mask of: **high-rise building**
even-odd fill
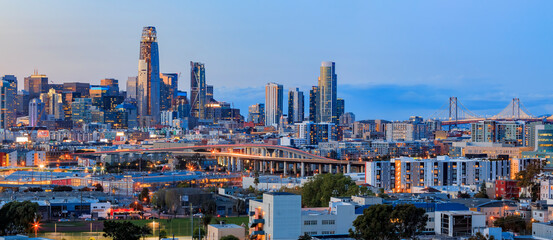
[[[43,114],[44,114],[42,101],[38,98],[35,98],[29,101],[29,126],[32,127],[36,127],[40,125],[40,121],[44,120]]]
[[[6,75],[1,78],[0,85],[1,83],[0,90],[0,128],[7,129],[15,125],[17,116],[16,113],[16,107],[17,85],[17,78],[12,75]]]
[[[319,87],[314,85],[310,91],[309,100],[309,121],[314,122],[316,122],[318,118],[319,119],[318,115],[319,109],[320,111],[319,104]]]
[[[127,84],[127,98],[131,98],[136,99],[137,97],[137,85],[138,77],[128,77]]]
[[[304,95],[302,91],[299,91],[299,87],[294,89],[290,89],[288,96],[288,123],[291,124],[297,122],[303,122],[304,120]]]
[[[206,119],[206,105],[208,100],[207,97],[207,89],[205,77],[205,67],[203,63],[195,62],[190,62],[191,70],[191,81],[190,92],[191,112],[191,116],[201,119]]]
[[[43,93],[40,95],[40,99],[44,107],[44,114],[48,115],[47,119],[60,120],[64,119],[65,118],[65,114],[63,108],[63,103],[62,94],[57,93],[55,89],[51,88],[48,92],[49,93]]]
[[[81,94],[78,92],[64,92],[62,93],[63,99],[63,107],[65,116],[65,120],[70,121],[72,116],[72,114],[71,103],[77,98],[81,98]]]
[[[471,141],[474,142],[494,142],[494,141],[496,137],[496,121],[492,120],[486,120],[484,121],[480,121],[475,123],[471,123]]]
[[[248,121],[248,122],[252,122],[258,124],[264,124],[264,112],[265,106],[263,103],[259,103],[257,104],[256,104],[249,106]]]
[[[107,86],[93,85],[90,88],[89,95],[92,100],[92,105],[99,107],[102,107],[103,105],[103,97],[109,95],[109,89],[111,89]]]
[[[72,82],[68,82],[70,83],[65,83],[63,84],[64,88],[64,92],[77,92],[79,93],[81,98],[86,98],[90,97],[89,93],[90,89],[90,84],[88,83]]]
[[[160,75],[161,83],[161,91],[160,110],[163,111],[171,109],[172,101],[176,98],[178,90],[178,74],[176,73],[164,73]]]
[[[20,90],[17,95],[16,98],[17,112],[17,116],[28,116],[29,112],[29,100],[30,102],[29,94],[28,92],[24,90]]]
[[[274,83],[269,83],[266,85],[265,104],[265,125],[268,126],[278,125],[280,119],[282,115],[283,103],[283,85],[278,84]]]
[[[24,90],[28,92],[31,99],[33,98],[37,98],[39,97],[41,93],[46,93],[48,90],[48,78],[46,75],[40,74],[36,71],[30,76],[25,78],[24,81]]]
[[[208,102],[209,100],[214,98],[214,94],[213,92],[214,90],[213,85],[206,85],[206,95]]]
[[[322,63],[320,69],[320,74],[318,82],[319,92],[319,102],[318,104],[320,109],[319,111],[320,115],[317,117],[319,118],[317,122],[330,122],[337,123],[338,118],[337,111],[337,76],[335,73],[335,63],[326,61]]]
[[[341,98],[337,98],[337,118],[340,119],[340,118],[345,112],[345,100]]]
[[[92,119],[91,109],[92,105],[92,100],[89,98],[76,98],[72,103],[72,121],[73,121],[75,125],[80,125],[88,123],[90,123]]]
[[[118,96],[119,94],[119,86],[118,81],[117,79],[107,78],[101,80],[101,86],[104,86],[109,88],[107,94],[109,96]]]
[[[159,61],[158,47],[156,29],[152,26],[148,26],[143,29],[140,47],[140,53],[138,69],[137,95],[138,111],[141,126],[148,126],[159,122],[160,116],[160,94]]]
[[[181,91],[177,91],[177,95],[172,104],[172,108],[177,112],[178,116],[178,118],[182,119],[183,118],[188,118],[190,115],[190,105],[189,101],[187,97],[187,92]]]

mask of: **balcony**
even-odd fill
[[[254,231],[250,234],[253,236],[258,235],[265,235],[265,232],[261,230],[259,231]]]
[[[260,223],[264,224],[265,222],[265,220],[263,219],[254,219],[252,220],[250,225],[256,225]]]

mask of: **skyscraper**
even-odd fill
[[[265,125],[268,126],[278,125],[280,119],[282,115],[283,103],[283,85],[278,84],[274,83],[269,83],[266,85],[265,108]]]
[[[63,103],[62,94],[56,93],[55,89],[51,88],[48,93],[42,93],[40,97],[40,99],[43,105],[44,109],[44,114],[47,114],[48,118],[55,120],[59,120],[64,119],[65,116],[63,108]]]
[[[0,128],[4,129],[8,129],[10,127],[15,126],[16,120],[16,106],[17,84],[17,78],[12,75],[6,75],[1,78],[0,85],[1,83],[0,90]]]
[[[41,120],[43,120],[43,105],[40,99],[36,98],[33,99],[29,101],[29,126],[31,127],[35,127],[39,126]]]
[[[294,89],[290,89],[288,96],[288,123],[291,124],[297,122],[302,122],[304,119],[304,95],[302,91],[299,91],[299,87]]]
[[[163,111],[171,109],[171,106],[174,99],[176,99],[178,88],[178,74],[176,73],[162,73],[164,74],[160,74],[161,82],[161,91],[160,110]]]
[[[320,110],[319,105],[319,87],[314,85],[310,91],[309,100],[309,121],[313,122],[317,122],[318,120],[318,111]]]
[[[205,67],[203,63],[195,62],[190,62],[191,70],[191,84],[190,91],[191,113],[191,117],[195,117],[201,119],[206,119],[206,115],[207,93],[207,89],[205,77]]]
[[[39,74],[36,70],[31,76],[24,78],[24,90],[28,92],[31,99],[33,98],[37,98],[39,97],[41,93],[46,93],[48,90],[48,79],[47,75]]]
[[[341,115],[345,113],[345,100],[341,98],[337,98],[337,116],[338,120],[341,116]]]
[[[107,94],[107,96],[118,96],[119,94],[119,86],[118,81],[117,79],[107,78],[101,80],[101,84],[99,85],[109,87]]]
[[[335,73],[335,63],[326,61],[322,63],[320,69],[320,74],[318,82],[319,92],[319,106],[320,110],[317,122],[330,122],[337,123],[338,118],[337,117],[337,76]]]
[[[143,29],[140,47],[140,54],[138,68],[137,97],[138,109],[138,113],[140,117],[140,126],[147,126],[158,123],[160,118],[160,89],[159,66],[159,59],[157,38],[156,29],[152,26],[148,26]]]
[[[248,121],[257,124],[264,124],[264,110],[265,106],[263,103],[259,103],[257,104],[256,104],[249,106]]]
[[[136,99],[137,97],[137,82],[138,77],[128,77],[127,84],[127,98],[131,98]]]
[[[81,98],[88,98],[90,93],[90,84],[88,83],[73,82],[63,83],[65,93],[66,92],[75,92],[79,93]]]

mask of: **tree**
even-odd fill
[[[202,219],[201,217],[201,222],[205,229],[207,229],[207,227],[211,222],[213,218],[213,216],[208,214],[209,215],[204,215]]]
[[[424,231],[429,216],[425,215],[426,211],[422,208],[418,208],[411,204],[401,204],[394,207],[391,216],[391,220],[395,225],[397,231],[400,237],[405,238],[412,238],[418,233]]]
[[[545,162],[540,160],[534,160],[529,163],[525,169],[520,171],[516,173],[515,179],[519,180],[516,185],[523,189],[530,190],[532,201],[536,201],[539,196],[539,185],[535,181],[539,174],[541,174],[545,165]]]
[[[102,192],[104,191],[103,186],[99,183],[98,183],[94,185],[95,189],[95,191]]]
[[[56,186],[51,190],[54,192],[68,192],[73,191],[73,188],[71,186],[67,186],[59,185],[61,186]]]
[[[258,184],[260,183],[259,178],[260,177],[255,177],[253,182],[255,185],[257,189]]]
[[[104,221],[104,232],[103,237],[110,237],[114,240],[139,240],[141,236],[144,236],[152,233],[151,228],[145,225],[141,227],[132,223],[128,221],[113,221],[107,220],[109,221]]]
[[[484,181],[481,185],[480,190],[480,191],[473,196],[476,198],[488,198],[488,196],[486,192],[486,186]]]
[[[305,183],[302,189],[302,205],[308,207],[327,207],[331,197],[347,197],[360,194],[368,193],[368,189],[358,187],[351,178],[340,173],[341,174],[320,174],[316,176],[311,180],[309,182]]]
[[[233,235],[226,235],[228,236],[224,236],[219,239],[221,240],[240,240],[239,238]]]
[[[501,227],[503,230],[510,231],[517,233],[519,233],[526,230],[526,221],[520,216],[515,215],[511,215],[509,216],[497,218],[494,222],[495,227]]]
[[[0,210],[0,235],[12,235],[19,234],[28,233],[32,232],[32,223],[41,220],[38,214],[38,204],[27,201],[19,202],[13,201],[5,204]]]
[[[457,198],[469,198],[471,197],[470,194],[469,194],[465,192],[458,192]]]
[[[481,232],[476,232],[476,234],[475,235],[470,237],[470,238],[467,239],[470,240],[494,240],[496,239],[492,236],[487,236],[489,235],[484,236]]]
[[[197,228],[195,228],[193,232],[193,239],[199,239],[200,236],[200,234],[203,239],[206,235],[206,233],[204,229],[199,227]]]
[[[166,231],[167,230],[160,230],[159,233],[159,239],[163,239],[168,237],[168,235]]]
[[[143,206],[137,201],[134,202],[130,204],[129,203],[129,208],[131,208],[135,210],[136,211],[143,211]]]
[[[305,235],[301,235],[298,239],[299,240],[311,240],[312,238],[309,234],[305,233],[303,234]]]
[[[146,203],[150,202],[150,198],[149,193],[150,193],[148,188],[143,188],[140,194],[139,195],[139,199],[144,202]]]
[[[349,232],[351,237],[359,240],[374,239],[379,239],[394,240],[414,238],[418,234],[424,230],[428,217],[425,213],[425,210],[421,208],[417,208],[411,204],[401,204],[394,207],[390,205],[378,204],[370,207],[364,210],[363,214],[355,219],[353,223],[355,230],[350,229]]]

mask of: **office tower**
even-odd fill
[[[314,85],[310,91],[309,100],[309,121],[313,122],[317,122],[318,118],[318,113],[320,109],[319,106],[319,87]]]
[[[290,89],[288,99],[288,123],[291,124],[297,122],[303,122],[304,118],[304,95],[302,91],[299,91],[299,87],[294,89]]]
[[[82,124],[89,123],[91,122],[92,117],[91,113],[92,101],[90,98],[76,98],[72,103],[72,120],[75,125],[79,125],[82,126]]]
[[[107,78],[101,80],[101,86],[104,86],[109,88],[107,94],[109,96],[118,96],[119,94],[119,86],[118,81],[117,79]]]
[[[177,112],[178,116],[179,119],[186,118],[190,116],[190,105],[189,101],[187,97],[187,92],[181,91],[177,91],[177,95],[172,104],[172,108]]]
[[[126,101],[116,107],[117,110],[120,115],[121,120],[119,120],[119,126],[115,125],[117,126],[115,127],[132,129],[133,128],[138,127],[137,118],[137,109],[135,105],[129,102]]]
[[[62,84],[55,84],[51,83],[49,84],[48,85],[48,92],[50,89],[54,89],[57,93],[62,93],[64,90],[64,85]]]
[[[35,127],[39,126],[40,122],[40,121],[44,119],[43,115],[44,113],[43,109],[43,105],[40,99],[36,98],[33,99],[29,101],[29,126],[31,127]]]
[[[195,117],[201,119],[206,119],[206,115],[207,93],[207,89],[205,77],[205,67],[203,63],[195,62],[190,62],[191,70],[191,88],[190,86],[191,117]]]
[[[63,105],[64,113],[65,117],[64,117],[67,121],[71,120],[72,114],[71,103],[77,98],[81,98],[81,94],[78,92],[64,92],[62,93],[63,101]]]
[[[17,111],[17,116],[28,116],[29,112],[29,104],[28,104],[30,100],[28,92],[24,90],[20,90],[17,95],[16,97]]]
[[[163,111],[171,109],[171,106],[173,101],[176,97],[178,89],[178,74],[176,73],[162,73],[164,74],[160,74],[161,88],[161,93],[160,110]]]
[[[269,83],[266,85],[265,104],[265,125],[268,126],[278,125],[281,115],[282,117],[283,101],[283,85],[278,84],[274,83]]]
[[[335,62],[328,62],[324,61],[326,62],[322,62],[320,69],[320,74],[318,82],[319,92],[319,112],[317,122],[330,122],[337,123],[338,118],[337,117],[337,76],[335,73]]]
[[[0,128],[7,129],[15,125],[17,116],[16,113],[16,107],[17,85],[17,78],[12,75],[6,75],[1,78],[0,85],[1,83],[0,90]]]
[[[206,95],[208,102],[209,100],[214,98],[213,87],[213,85],[206,85]]]
[[[31,76],[24,78],[24,90],[28,92],[31,99],[33,98],[37,98],[39,97],[41,93],[46,93],[48,90],[48,78],[46,75],[40,74],[35,70],[35,72]]]
[[[90,84],[88,83],[72,82],[68,82],[70,83],[65,83],[63,84],[64,88],[64,92],[75,92],[79,93],[81,98],[86,98],[90,97],[90,92],[89,94],[90,88]]]
[[[64,119],[65,115],[63,109],[63,103],[62,94],[57,93],[55,89],[51,88],[48,92],[49,93],[43,93],[40,95],[40,99],[44,107],[44,114],[46,114],[47,118],[49,118],[55,120],[59,120]]]
[[[103,107],[103,98],[104,96],[108,96],[109,92],[109,88],[108,86],[92,85],[90,87],[89,95],[92,100],[92,105],[95,106],[99,107]]]
[[[137,85],[138,77],[128,77],[127,84],[127,98],[131,98],[136,99],[137,97]]]
[[[345,112],[345,100],[341,98],[337,98],[337,119],[341,119],[340,118]]]
[[[137,89],[137,94],[138,112],[141,126],[148,126],[159,122],[160,114],[160,90],[159,67],[159,59],[157,37],[155,27],[149,26],[143,29],[140,47],[140,52],[138,76]]]
[[[248,118],[248,122],[252,122],[256,124],[264,124],[264,114],[265,104],[261,103],[259,103],[257,104],[251,105],[249,108]]]

